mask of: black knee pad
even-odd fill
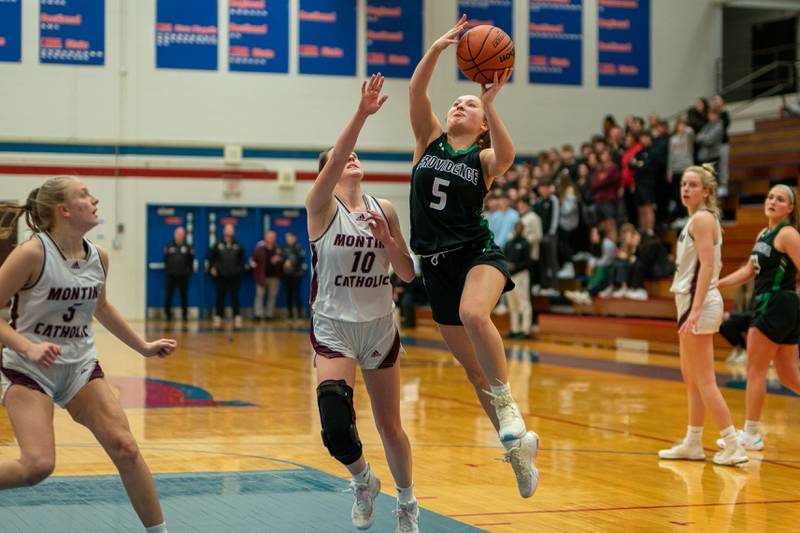
[[[332,456],[345,465],[353,464],[362,456],[362,445],[357,432],[355,412],[353,406],[353,389],[347,385],[346,380],[325,380],[317,386],[318,405],[321,419],[322,433],[322,441]]]

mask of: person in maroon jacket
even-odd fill
[[[598,167],[591,175],[591,187],[594,199],[594,205],[600,229],[607,235],[613,234],[616,229],[616,214],[621,184],[621,180],[619,167],[613,161],[609,149],[603,149],[600,154],[600,162]]]
[[[262,319],[270,320],[274,318],[275,305],[280,285],[282,264],[282,249],[277,243],[277,234],[273,231],[269,230],[264,232],[264,240],[258,242],[253,252],[250,260],[256,284],[256,292],[254,306],[254,319],[258,321]],[[266,312],[264,306],[264,300],[265,294],[267,299]]]

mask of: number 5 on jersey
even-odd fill
[[[432,195],[439,200],[436,202],[431,202],[429,206],[432,209],[441,211],[445,208],[447,200],[447,195],[443,188],[449,186],[449,181],[436,177],[433,182]]]

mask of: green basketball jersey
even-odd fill
[[[754,302],[759,312],[766,308],[772,294],[781,291],[795,291],[796,285],[797,269],[787,254],[778,251],[774,246],[775,237],[783,227],[788,225],[787,221],[772,229],[764,232],[758,239],[751,254],[751,258],[756,274],[754,285]]]
[[[411,221],[411,248],[416,254],[425,255],[450,250],[479,241],[491,244],[492,238],[486,219],[482,216],[483,200],[487,193],[480,158],[480,150],[476,144],[465,150],[454,151],[447,141],[448,136],[444,133],[427,147],[423,155],[412,170],[410,203]]]

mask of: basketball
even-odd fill
[[[457,51],[457,59],[459,68],[466,77],[480,84],[491,84],[494,80],[495,71],[500,76],[505,68],[513,68],[515,55],[514,44],[510,37],[504,31],[497,27],[489,25],[478,25],[467,31],[458,42]]]

